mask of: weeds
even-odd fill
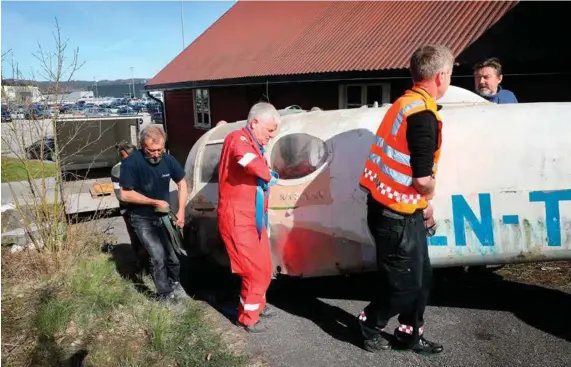
[[[55,272],[49,277],[28,278],[24,285],[13,278],[9,281],[3,278],[3,288],[2,313],[2,363],[12,366],[61,366],[76,358],[85,357],[84,366],[241,366],[247,360],[230,352],[205,320],[202,306],[189,299],[174,305],[164,305],[151,300],[135,290],[131,282],[118,276],[114,263],[104,254],[93,252],[66,269]],[[3,259],[8,258],[8,267],[14,266],[9,259],[20,254],[3,254]]]

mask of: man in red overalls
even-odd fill
[[[232,271],[242,278],[237,324],[250,332],[262,332],[267,328],[258,321],[260,317],[270,316],[270,311],[265,302],[265,294],[272,278],[272,262],[267,227],[268,190],[277,180],[277,174],[270,169],[264,155],[264,147],[275,134],[280,122],[280,115],[270,103],[258,103],[252,107],[249,113],[246,126],[229,134],[224,140],[219,167],[219,199],[217,212],[219,229],[230,259]]]

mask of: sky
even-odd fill
[[[135,78],[152,78],[183,50],[181,15],[181,3],[184,27],[184,41],[186,47],[230,8],[236,1],[102,1],[98,2],[76,1],[1,1],[1,51],[4,56],[2,67],[5,78],[12,78],[10,63],[12,59],[17,63],[24,78],[32,78],[36,80],[46,80],[41,75],[41,63],[32,55],[38,51],[38,42],[46,53],[55,51],[55,44],[53,36],[57,19],[61,29],[62,39],[69,39],[66,55],[68,65],[72,58],[74,49],[79,48],[79,61],[85,64],[73,75],[73,80],[108,80]],[[11,51],[13,55],[6,52]]]

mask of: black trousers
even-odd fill
[[[432,269],[428,254],[428,246],[422,209],[410,215],[404,215],[388,209],[369,197],[367,205],[367,219],[369,229],[375,241],[378,270],[378,287],[372,291],[372,302],[364,309],[363,314],[358,318],[364,339],[371,339],[380,333],[392,317],[398,314],[400,323],[414,328],[411,336],[413,343],[418,340],[419,328],[424,325],[424,313],[432,282]]]
[[[178,257],[170,243],[170,239],[162,221],[159,216],[145,216],[134,214],[129,214],[129,219],[133,229],[149,256],[149,264],[150,270],[158,295],[163,296],[169,295],[173,291],[172,284],[180,281],[180,263]]]

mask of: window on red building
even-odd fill
[[[204,88],[199,88],[194,90],[193,96],[194,102],[194,127],[201,129],[211,129],[210,101],[209,90]]]
[[[341,84],[339,88],[339,109],[355,108],[359,108],[363,106],[374,107],[375,102],[380,106],[386,103],[390,103],[390,83],[366,83],[364,84]]]

